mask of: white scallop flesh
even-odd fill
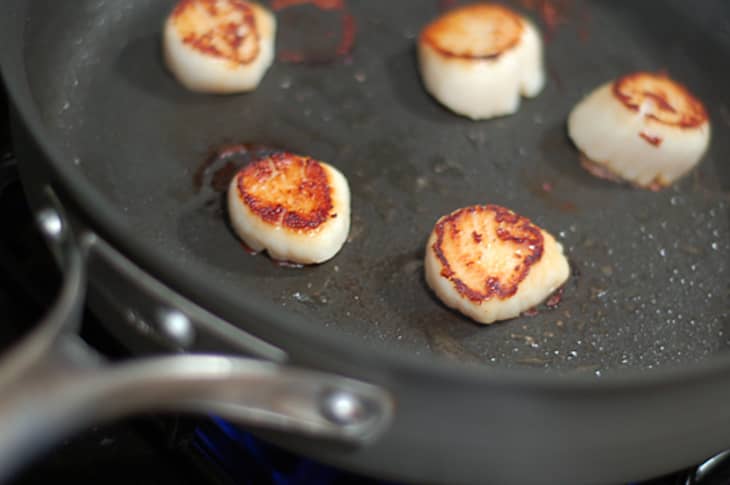
[[[276,27],[276,21],[273,14],[258,4],[241,0],[181,0],[165,21],[163,36],[163,57],[168,68],[179,82],[188,89],[197,92],[224,94],[251,91],[257,87],[274,60]]]
[[[568,118],[568,130],[569,136],[585,157],[588,169],[593,172],[624,180],[640,187],[658,190],[671,184],[691,170],[701,159],[709,145],[711,133],[709,120],[703,105],[683,87],[662,75],[637,73],[603,85],[596,89],[575,106]]]
[[[543,88],[545,81],[541,36],[535,26],[528,20],[503,6],[491,4],[476,4],[459,8],[447,13],[424,28],[418,40],[418,56],[421,76],[426,90],[439,102],[454,112],[475,120],[511,114],[518,110],[522,96],[529,97],[537,96]]]
[[[335,256],[343,246],[348,236],[350,225],[350,190],[345,176],[331,165],[308,158],[287,153],[280,153],[251,163],[236,174],[230,184],[228,192],[228,211],[232,228],[242,241],[254,251],[267,251],[272,259],[303,264],[315,264],[324,262]]]
[[[425,256],[425,277],[428,285],[443,303],[481,324],[487,324],[516,317],[540,304],[563,285],[569,277],[570,269],[561,245],[548,233],[533,224],[527,219],[499,206],[487,205],[462,208],[440,218],[428,240]]]

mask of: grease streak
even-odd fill
[[[562,300],[564,291],[564,287],[561,287],[553,293],[548,299],[545,304],[548,308],[554,308],[558,306]]]
[[[345,0],[273,0],[271,4],[272,9],[278,12],[293,7],[309,5],[315,7],[324,12],[334,12],[339,13],[339,27],[340,33],[338,42],[328,50],[332,52],[328,54],[312,54],[304,48],[296,50],[280,50],[277,57],[281,62],[316,64],[329,63],[349,55],[355,44],[357,29],[355,17],[348,11]],[[328,38],[338,38],[332,33],[311,32],[312,37],[316,36]],[[298,24],[290,28],[302,28]],[[282,25],[282,32],[288,27]]]
[[[218,193],[226,192],[235,173],[249,163],[258,159],[284,150],[261,144],[244,143],[242,144],[225,145],[212,151],[197,168],[193,173],[192,181],[195,192],[200,192],[204,187],[209,188]]]
[[[590,16],[586,10],[583,2],[576,2],[573,0],[520,0],[521,6],[538,14],[546,28],[545,33],[545,37],[546,41],[550,41],[554,36],[562,25],[574,24],[580,41],[588,41],[590,34]]]

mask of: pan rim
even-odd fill
[[[177,264],[161,249],[141,238],[126,226],[124,216],[95,187],[78,176],[70,163],[64,163],[61,149],[53,143],[34,103],[21,50],[22,42],[11,35],[13,25],[23,25],[21,8],[15,7],[7,6],[4,24],[0,37],[8,47],[0,51],[0,72],[11,106],[33,139],[63,191],[83,216],[83,220],[109,242],[113,247],[163,284],[217,315],[225,314],[226,307],[239,316],[246,315],[263,325],[276,326],[277,330],[325,352],[341,353],[344,347],[347,356],[365,362],[376,360],[397,372],[420,373],[453,381],[459,380],[471,385],[510,387],[537,390],[584,392],[628,390],[673,384],[685,384],[716,380],[725,377],[730,366],[730,352],[712,355],[702,360],[681,366],[670,364],[653,369],[630,369],[609,372],[599,378],[591,374],[566,374],[547,372],[541,369],[476,366],[454,361],[437,355],[425,357],[401,350],[363,343],[356,337],[326,330],[310,319],[274,305],[259,306],[247,304],[230,289],[221,287],[204,272],[196,274],[195,268],[201,263],[193,262],[184,268]]]

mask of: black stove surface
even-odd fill
[[[346,473],[296,456],[263,443],[227,423],[215,419],[168,416],[136,417],[93,428],[61,444],[23,470],[11,485],[46,483],[103,483],[109,485],[133,483],[145,485],[186,484],[359,484],[384,483]],[[58,287],[59,277],[50,255],[36,230],[24,197],[11,147],[4,94],[0,88],[0,220],[4,223],[0,235],[0,352],[12,345],[36,322],[46,309]],[[693,480],[697,470],[685,470],[650,481],[645,485],[720,485],[730,484],[730,460],[725,460],[700,480]],[[124,350],[96,324],[93,316],[89,314],[84,321],[82,337],[110,358],[125,358]]]

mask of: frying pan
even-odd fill
[[[111,331],[166,342],[192,352],[206,345],[140,324],[134,311],[162,289],[199,310],[193,327],[211,350],[242,352],[234,336],[243,332],[256,342],[256,357],[270,357],[259,340],[275,346],[295,365],[376,384],[370,399],[385,417],[389,395],[395,402],[392,421],[375,441],[354,448],[292,434],[260,431],[267,438],[300,453],[371,475],[423,483],[606,483],[644,478],[696,462],[730,445],[730,325],[728,295],[730,140],[723,134],[730,120],[725,91],[730,71],[724,60],[730,51],[729,6],[722,2],[557,2],[559,16],[545,16],[547,88],[512,116],[483,122],[467,121],[444,110],[422,90],[414,58],[414,36],[439,10],[438,2],[350,2],[359,35],[350,55],[325,63],[275,63],[256,92],[238,96],[201,95],[185,91],[164,69],[159,51],[160,24],[173,2],[141,0],[131,2],[11,0],[0,23],[3,74],[15,107],[16,135],[27,193],[38,210],[48,206],[48,191],[58,195],[55,214],[64,213],[77,234],[92,235],[105,248],[89,257],[90,305],[127,314],[128,319],[105,316]],[[527,216],[562,240],[573,271],[559,306],[488,327],[477,326],[439,304],[424,285],[421,262],[426,237],[439,215],[475,203],[499,203]],[[577,153],[565,134],[565,119],[572,106],[598,84],[633,70],[666,70],[705,101],[714,127],[711,148],[697,169],[675,186],[655,194],[594,179],[578,166]],[[246,253],[228,227],[216,181],[260,148],[206,165],[217,148],[243,143],[286,149],[327,161],[344,171],[352,189],[353,223],[349,241],[333,261],[314,267],[288,268]],[[299,34],[292,43],[331,37],[306,7],[279,12],[281,36]],[[510,5],[539,21],[541,2],[514,2]]]

